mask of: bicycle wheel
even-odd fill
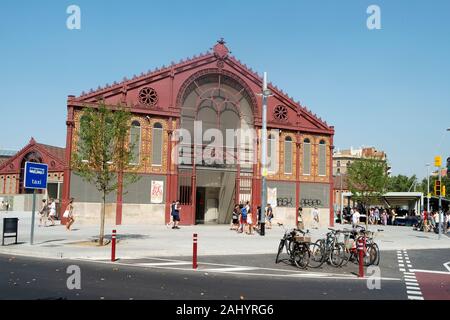
[[[310,243],[308,244],[309,252],[310,256],[309,265],[312,268],[318,268],[322,266],[325,261],[324,256],[324,251],[322,247],[323,246],[318,245],[317,242],[315,243]]]
[[[345,247],[343,243],[335,243],[331,251],[330,256],[330,263],[335,267],[340,267],[343,263],[345,259]]]
[[[297,267],[302,269],[306,269],[309,263],[310,258],[310,254],[308,248],[305,244],[298,244],[294,246],[294,250],[292,253],[292,258],[294,262]]]
[[[363,258],[363,265],[367,267],[368,266],[374,265],[374,263],[376,263],[378,259],[378,246],[375,247],[374,244],[369,244],[366,248]],[[359,253],[357,253],[357,261],[359,264]]]
[[[277,254],[275,263],[278,264],[280,260],[279,259],[280,256],[283,250],[285,244],[285,240],[283,238],[281,241],[280,239],[279,249],[278,247],[278,252]]]
[[[376,243],[372,243],[371,246],[370,250],[371,254],[371,262],[370,260],[371,265],[378,266],[380,261],[380,251],[378,246]]]

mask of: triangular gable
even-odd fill
[[[216,44],[212,50],[176,63],[172,62],[169,66],[163,66],[139,75],[135,75],[130,79],[125,78],[119,83],[115,81],[112,85],[107,84],[103,87],[99,86],[96,90],[92,89],[87,93],[83,92],[79,97],[69,96],[70,103],[77,103],[81,104],[94,103],[101,99],[117,96],[123,93],[124,88],[133,89],[169,77],[176,77],[179,73],[191,70],[217,61],[217,65],[222,64],[222,68],[226,64],[248,80],[252,82],[260,88],[263,81],[262,76],[233,56],[230,53],[223,39]],[[269,88],[275,98],[293,110],[300,116],[300,122],[296,119],[295,123],[289,123],[297,128],[303,130],[326,132],[330,134],[334,134],[334,128],[330,126],[323,120],[304,106],[273,84],[269,82]]]
[[[24,156],[31,152],[35,151],[39,153],[43,158],[43,162],[49,165],[49,172],[64,171],[65,163],[64,159],[61,159],[62,152],[61,151],[62,148],[46,145],[40,144],[35,141],[34,138],[31,138],[30,142],[13,156],[1,164],[0,165],[0,174],[10,174],[19,173],[21,169],[21,163]],[[52,152],[58,150],[58,152]]]

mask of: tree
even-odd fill
[[[402,175],[400,175],[396,176],[388,177],[387,182],[386,191],[391,192],[408,192],[412,190],[414,190],[414,185],[417,181],[417,177],[414,175],[411,177],[406,176]]]
[[[104,245],[104,230],[106,210],[106,196],[110,193],[117,190],[119,186],[119,181],[118,176],[123,176],[122,183],[123,187],[137,181],[138,177],[135,172],[138,166],[130,165],[133,158],[132,150],[135,142],[128,140],[130,127],[131,113],[124,107],[119,105],[112,109],[107,107],[102,101],[97,107],[86,107],[80,120],[80,125],[78,133],[78,150],[72,154],[72,164],[75,174],[79,175],[87,182],[93,184],[102,195],[102,203],[99,240],[99,245]],[[128,172],[124,176],[123,172]]]
[[[348,183],[349,189],[352,194],[352,198],[360,204],[366,211],[366,226],[368,222],[368,213],[366,209],[369,205],[380,203],[383,194],[384,194],[386,187],[388,178],[387,173],[387,167],[386,162],[370,158],[363,159],[359,159],[351,164],[348,168]]]

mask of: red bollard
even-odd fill
[[[116,258],[116,230],[112,230],[112,238],[111,255],[111,261],[114,262],[115,262]]]
[[[358,239],[357,247],[359,256],[359,272],[358,276],[359,278],[363,278],[364,276],[364,242],[362,238]]]
[[[193,269],[197,269],[198,266],[197,261],[197,244],[198,238],[197,240],[197,235],[195,232],[193,235]]]

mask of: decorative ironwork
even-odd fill
[[[273,114],[274,119],[279,121],[283,121],[284,122],[288,120],[288,111],[286,106],[280,105],[275,107]]]
[[[143,87],[139,92],[139,99],[140,103],[144,104],[148,106],[155,106],[158,101],[158,96],[156,90],[152,88],[148,87]]]

